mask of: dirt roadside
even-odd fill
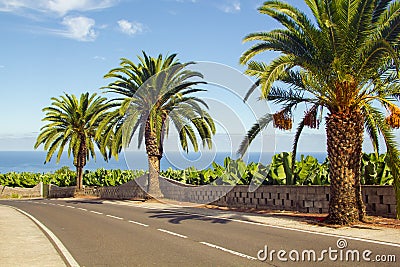
[[[335,228],[339,228],[344,227],[339,225],[332,225],[324,223],[324,221],[328,214],[308,213],[304,213],[293,211],[269,210],[249,208],[232,208],[220,206],[212,205],[204,205],[203,208],[223,210],[226,211],[232,211],[249,213],[267,215],[290,218],[299,221],[309,224],[319,225],[324,226]],[[387,218],[376,216],[366,216],[365,222],[358,222],[350,227],[383,227],[395,229],[400,229],[400,220],[392,218]]]

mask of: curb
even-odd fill
[[[59,251],[60,256],[64,259],[69,266],[74,267],[78,267],[80,266],[68,250],[63,244],[57,237],[54,233],[38,220],[34,217],[28,213],[18,208],[12,206],[4,205],[3,206],[7,207],[12,208],[17,211],[26,216],[34,222],[45,234],[49,240],[53,244],[57,251]]]

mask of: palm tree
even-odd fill
[[[272,120],[277,128],[288,130],[292,127],[294,109],[301,103],[308,104],[295,137],[295,148],[303,126],[317,127],[322,118],[322,108],[327,111],[326,120],[327,148],[330,165],[331,189],[328,222],[339,224],[349,224],[363,218],[365,212],[362,204],[360,184],[360,172],[364,129],[370,136],[377,151],[379,149],[378,138],[380,134],[383,136],[395,180],[394,185],[398,200],[400,199],[399,152],[391,129],[400,127],[400,109],[395,103],[400,97],[399,76],[400,2],[390,0],[339,0],[335,1],[315,0],[305,0],[313,15],[312,19],[296,8],[280,1],[267,1],[259,9],[260,13],[269,15],[280,23],[284,28],[265,32],[252,33],[245,37],[244,41],[258,41],[241,56],[240,62],[247,65],[246,73],[257,78],[257,83],[247,92],[246,99],[260,84],[262,98],[283,104],[283,109],[274,114],[268,114],[249,130],[247,137],[242,144],[240,152],[244,153],[250,141]],[[282,53],[268,64],[252,59],[265,51],[276,51]],[[290,85],[286,88],[274,86],[278,80]],[[386,118],[382,110],[376,107],[377,102],[381,104],[389,114]],[[397,216],[400,217],[400,201],[397,201]]]
[[[158,198],[163,197],[159,185],[160,161],[163,155],[163,142],[170,129],[170,123],[174,125],[179,135],[180,142],[183,149],[188,152],[190,142],[194,150],[198,151],[197,135],[203,142],[203,146],[211,147],[211,138],[215,131],[215,126],[211,116],[203,109],[209,107],[201,99],[190,95],[204,90],[192,88],[194,86],[205,82],[195,80],[203,76],[199,73],[185,69],[190,63],[182,64],[175,60],[176,54],[164,58],[161,54],[156,58],[150,57],[143,52],[143,57],[138,56],[140,63],[136,64],[125,58],[121,59],[120,67],[110,71],[105,77],[116,79],[106,87],[108,91],[120,94],[125,97],[118,99],[120,106],[119,110],[110,115],[103,123],[106,134],[104,141],[111,144],[110,151],[115,155],[124,147],[129,145],[134,134],[138,132],[138,147],[140,148],[144,138],[149,166],[148,193],[151,197]],[[106,142],[102,145],[106,147]]]
[[[89,93],[83,93],[78,100],[75,95],[64,94],[58,98],[52,97],[52,105],[43,109],[46,114],[43,120],[48,122],[42,129],[33,148],[37,149],[42,143],[48,152],[45,160],[45,164],[50,161],[54,153],[58,150],[57,157],[57,163],[58,163],[66,145],[68,145],[68,156],[73,155],[73,163],[76,168],[77,176],[77,190],[83,189],[83,169],[90,155],[92,158],[96,158],[95,145],[99,146],[100,142],[95,136],[100,123],[108,114],[109,110],[115,107],[115,103],[112,102],[103,97],[97,96],[96,93],[90,96]],[[107,160],[107,154],[102,153],[105,160]]]

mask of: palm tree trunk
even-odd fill
[[[327,221],[334,224],[347,225],[364,218],[365,211],[361,195],[360,175],[363,137],[364,131],[363,116],[359,110],[348,109],[344,111],[332,112],[328,115],[326,128],[328,157],[330,165],[330,193],[329,214]]]
[[[147,194],[152,198],[158,199],[164,197],[161,191],[159,183],[160,165],[160,161],[162,156],[162,152],[158,143],[157,137],[155,133],[151,131],[150,126],[149,119],[146,123],[145,132],[145,139],[146,149],[148,157],[149,172],[148,179],[148,189]]]
[[[79,191],[83,189],[83,169],[86,164],[87,151],[86,142],[85,136],[81,136],[81,140],[80,147],[78,154],[76,169],[77,169],[77,190]]]
[[[159,183],[160,163],[160,159],[158,156],[154,156],[148,155],[149,172],[148,181],[148,194],[153,198],[157,199],[162,198],[164,197],[161,191]]]
[[[77,190],[79,191],[83,189],[83,168],[80,166],[76,166],[77,180]]]
[[[356,190],[356,198],[358,213],[360,222],[361,221],[365,221],[366,212],[366,208],[364,203],[363,201],[361,183],[361,166],[358,174],[357,173],[356,180],[356,184],[355,182]],[[361,165],[361,163],[359,164]]]

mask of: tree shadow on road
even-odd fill
[[[230,222],[229,220],[218,218],[207,217],[203,215],[189,214],[180,212],[170,211],[150,211],[147,213],[151,213],[154,214],[150,216],[150,218],[167,219],[171,223],[175,224],[179,224],[184,221],[189,220],[195,220],[213,223],[220,224],[226,224]]]
[[[71,204],[94,204],[99,205],[104,203],[100,200],[93,200],[87,199],[89,200],[69,200],[65,201],[66,203]]]

